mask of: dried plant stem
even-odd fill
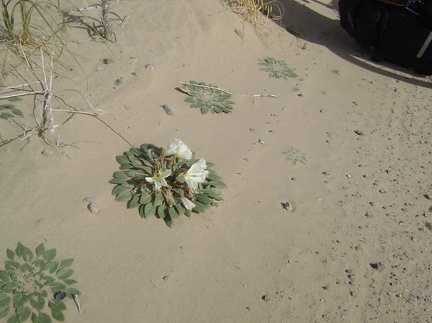
[[[231,95],[235,95],[235,93],[232,93],[217,87],[210,86],[206,85],[195,84],[191,83],[178,82],[178,84],[187,85],[203,88],[220,91],[221,92]],[[277,96],[276,95],[268,94],[237,94],[243,96],[262,97],[268,97],[277,98]]]
[[[5,99],[7,99],[19,97],[30,95],[42,95],[46,92],[42,91],[31,91],[33,92],[28,92],[15,94],[3,96],[0,96],[0,100]]]
[[[77,294],[73,294],[73,299],[75,303],[80,314],[82,314],[82,308],[80,304],[79,299]]]

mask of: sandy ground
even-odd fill
[[[52,156],[40,154],[47,146],[35,133],[28,142],[16,140],[0,148],[1,249],[14,248],[19,241],[34,249],[42,241],[48,247],[57,249],[59,259],[72,258],[84,311],[80,316],[69,299],[66,322],[397,322],[432,322],[431,304],[432,141],[431,80],[392,65],[378,66],[368,60],[369,56],[339,26],[338,16],[333,3],[282,1],[285,7],[284,29],[273,27],[267,38],[263,29],[260,36],[237,15],[226,11],[217,0],[120,1],[112,7],[118,14],[129,17],[123,28],[114,25],[118,42],[106,46],[83,37],[69,46],[81,65],[68,61],[75,68],[67,73],[59,67],[53,90],[75,108],[94,113],[85,100],[90,102],[105,122],[132,144],[151,143],[162,146],[179,137],[199,156],[215,164],[214,168],[227,184],[221,205],[201,215],[180,218],[171,230],[159,219],[142,220],[136,211],[113,199],[109,180],[118,167],[114,157],[130,148],[126,141],[95,118],[78,114],[64,124],[66,113],[54,114],[62,147],[52,147]],[[179,83],[191,80],[214,84],[233,93],[234,112],[224,115],[202,115],[184,102],[185,95],[175,90]],[[298,73],[298,78],[276,79],[259,70],[258,60],[268,57],[284,60]],[[21,133],[14,123],[0,120],[0,134],[4,140]],[[307,162],[294,164],[282,153],[292,147],[307,155]],[[101,212],[94,216],[87,209],[86,197],[100,204]],[[285,210],[280,203],[291,202],[297,207],[293,213]],[[242,94],[274,94],[278,98],[242,96]],[[173,116],[165,115],[162,105],[170,106]],[[32,105],[19,107],[29,116]],[[64,37],[76,36],[77,31],[69,31]],[[56,100],[54,108],[66,107]],[[243,40],[234,30],[243,31]],[[6,253],[1,251],[0,259],[6,259]]]

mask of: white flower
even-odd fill
[[[178,139],[173,139],[175,140],[171,141],[165,152],[167,156],[171,155],[175,155],[180,158],[182,158],[188,160],[192,157],[192,153],[190,149],[180,140]]]
[[[188,199],[184,197],[181,197],[181,201],[183,205],[186,209],[190,211],[196,206],[193,202]]]
[[[171,175],[171,171],[172,170],[168,169],[163,172],[160,171],[152,177],[146,177],[145,180],[149,183],[154,183],[155,187],[156,190],[160,189],[163,186],[168,186],[168,185],[165,179],[166,178]]]
[[[205,170],[207,166],[206,167],[206,162],[204,159],[200,159],[199,161],[193,164],[187,172],[184,177],[186,182],[190,188],[195,189],[197,189],[199,183],[204,183],[209,173],[209,172]]]

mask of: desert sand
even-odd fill
[[[64,55],[71,72],[59,67],[53,91],[79,111],[96,112],[112,129],[90,116],[78,114],[63,124],[70,114],[58,112],[54,115],[59,146],[50,147],[35,133],[26,140],[16,140],[0,147],[0,247],[1,265],[6,258],[6,248],[14,249],[18,241],[33,249],[42,241],[47,248],[56,248],[59,259],[72,258],[83,314],[67,299],[66,322],[112,322],[392,322],[405,323],[432,322],[431,266],[432,178],[432,128],[431,79],[391,64],[376,64],[339,25],[336,3],[282,0],[286,14],[279,24],[268,22],[268,29],[257,30],[215,0],[118,1],[113,3],[113,11],[128,18],[122,27],[113,23],[117,42],[105,44],[89,40],[84,31],[68,30],[65,35],[80,64]],[[224,201],[207,212],[177,219],[172,229],[159,219],[141,219],[136,209],[129,209],[111,195],[113,185],[108,183],[119,166],[114,158],[133,146],[149,143],[163,146],[176,137],[182,140],[200,157],[212,162],[227,186],[221,191]],[[202,115],[199,110],[190,108],[176,87],[191,80],[213,84],[233,93],[233,113]],[[259,69],[258,60],[270,57],[284,61],[298,74],[296,78],[278,79]],[[22,133],[11,121],[0,120],[0,132],[3,141]],[[307,160],[295,164],[283,153],[292,148],[299,150]],[[87,210],[88,198],[101,206],[98,215]],[[25,116],[20,122],[30,121],[31,104],[21,107]],[[17,82],[4,71],[2,87]],[[265,94],[277,97],[252,97],[243,94]],[[173,115],[167,115],[161,105],[169,106]],[[56,110],[67,106],[53,100]],[[285,207],[288,202],[295,206],[292,212]],[[48,147],[52,154],[41,154]]]

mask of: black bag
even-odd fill
[[[371,0],[339,0],[339,6],[340,20],[341,26],[363,46],[374,49],[381,58],[398,63],[405,66],[410,67],[423,74],[432,74],[432,0],[391,0],[387,1]]]

